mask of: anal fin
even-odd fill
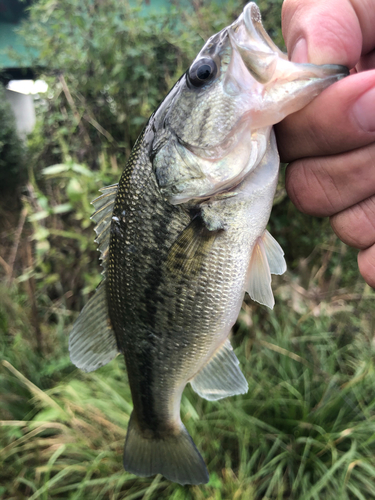
[[[83,309],[73,326],[69,339],[69,349],[71,361],[79,368],[87,372],[93,371],[111,361],[118,353],[116,338],[109,319],[106,298],[105,282],[103,281]]]
[[[224,343],[215,353],[209,361],[190,382],[193,389],[198,395],[210,401],[214,401],[223,398],[240,394],[245,394],[248,390],[248,385],[246,380],[239,367],[239,362],[228,339]]]

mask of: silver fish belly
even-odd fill
[[[270,274],[282,274],[286,268],[282,249],[266,230],[278,178],[279,160],[272,125],[304,106],[326,87],[347,74],[346,68],[332,65],[319,66],[291,63],[273,43],[262,27],[259,9],[251,2],[235,22],[208,40],[188,70],[180,79],[150,119],[135,146],[118,184],[102,189],[103,194],[94,201],[97,239],[104,268],[103,282],[80,314],[70,335],[70,355],[74,364],[85,371],[92,371],[107,363],[119,353],[124,353],[134,407],[128,428],[124,453],[124,469],[142,477],[160,473],[179,484],[199,484],[208,482],[208,472],[201,456],[180,419],[180,399],[188,381],[199,395],[209,400],[245,393],[248,387],[228,338],[230,330],[237,318],[245,292],[254,300],[272,308],[274,304]]]

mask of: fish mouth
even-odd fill
[[[256,4],[252,2],[245,6],[243,12],[235,22],[228,27],[228,34],[233,50],[237,52],[241,57],[242,61],[253,78],[254,78],[260,83],[265,83],[271,80],[277,66],[278,56],[287,59],[287,56],[275,45],[262,26],[260,10]]]
[[[260,10],[255,3],[251,2],[245,6],[243,12],[235,22],[228,27],[228,33],[233,52],[231,62],[224,80],[224,89],[229,93],[240,95],[244,105],[243,109],[242,120],[248,118],[253,129],[274,125],[290,114],[295,112],[307,105],[311,100],[327,87],[349,74],[348,70],[345,66],[331,64],[321,65],[295,63],[288,60],[287,54],[283,53],[272,40],[262,26]],[[250,93],[254,98],[250,99]]]
[[[345,66],[331,64],[327,65],[302,64],[289,61],[286,53],[282,52],[272,40],[262,25],[260,11],[257,5],[252,2],[245,6],[243,12],[236,21],[228,27],[228,34],[234,53],[238,53],[243,64],[251,75],[259,84],[267,85],[276,80],[285,80],[306,82],[316,79],[323,80],[323,89],[335,81],[348,75],[349,71]]]

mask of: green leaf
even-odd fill
[[[62,214],[71,211],[73,208],[71,204],[67,202],[67,203],[60,204],[55,206],[51,208],[52,213],[57,214]]]
[[[86,167],[82,165],[78,164],[73,164],[71,168],[75,172],[88,177],[93,177],[94,175],[94,173],[92,172]]]
[[[49,212],[44,210],[37,212],[28,216],[29,221],[34,222],[42,220],[49,216]]]
[[[50,166],[43,169],[42,170],[43,175],[49,176],[52,175],[56,175],[67,172],[70,170],[70,166],[67,164],[57,164]]]

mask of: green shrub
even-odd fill
[[[48,0],[41,0],[32,6],[29,19],[22,30],[26,45],[39,54],[35,63],[44,68],[43,73],[50,86],[50,96],[43,119],[44,152],[38,163],[42,166],[62,162],[64,154],[68,153],[78,162],[84,162],[92,168],[97,168],[99,155],[104,149],[118,161],[122,166],[145,122],[193,58],[202,42],[201,33],[197,25],[192,29],[190,16],[184,22],[175,6],[163,14],[145,15],[139,6],[131,6],[128,1],[106,0],[73,0],[53,4]],[[216,4],[211,5],[213,23],[224,25],[228,18],[241,10],[240,1],[231,2],[220,10]],[[215,29],[208,25],[202,35],[208,37]],[[202,7],[201,12],[207,15]]]

